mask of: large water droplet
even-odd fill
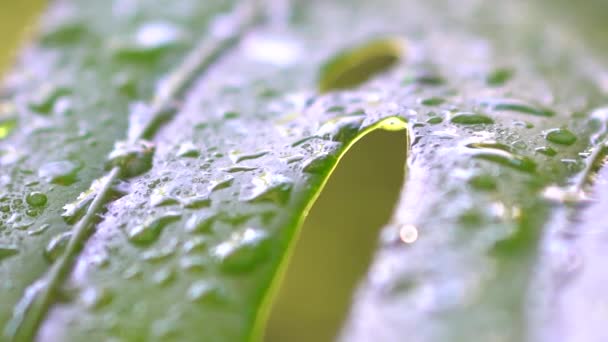
[[[115,41],[112,47],[117,56],[127,58],[143,58],[153,56],[180,43],[183,37],[182,31],[176,26],[170,22],[156,21],[147,23],[138,28],[134,35],[125,40]]]
[[[275,203],[283,206],[289,199],[293,184],[292,180],[284,176],[276,174],[265,173],[260,176],[252,178],[253,187],[250,192],[245,194],[241,199],[242,200],[254,202],[261,202],[266,201]]]
[[[324,139],[343,142],[348,141],[355,137],[359,131],[361,125],[365,118],[364,114],[354,116],[346,116],[333,119],[323,124],[317,131],[316,135]]]
[[[106,306],[112,302],[114,295],[110,290],[104,287],[91,287],[86,289],[82,292],[80,296],[80,300],[88,309],[95,310],[99,309]]]
[[[309,173],[319,173],[328,170],[331,165],[336,161],[336,156],[326,153],[321,153],[311,157],[302,162],[302,171]]]
[[[210,233],[213,223],[217,220],[218,216],[216,213],[206,212],[199,212],[190,217],[186,223],[185,228],[187,232],[194,233]]]
[[[177,154],[178,157],[191,158],[195,158],[199,156],[200,152],[198,148],[191,142],[185,142],[180,145]]]
[[[77,174],[81,166],[71,161],[65,160],[63,161],[50,162],[42,165],[38,171],[38,176],[48,182],[61,185],[69,185],[73,183],[77,180]]]
[[[522,171],[532,173],[536,171],[536,163],[531,159],[525,156],[521,156],[511,152],[510,146],[494,142],[482,142],[478,143],[467,144],[468,148],[480,150],[474,154],[474,158],[482,159],[498,163]]]
[[[545,139],[556,144],[565,145],[571,145],[575,143],[577,139],[576,135],[567,129],[563,128],[556,128],[558,129],[553,129],[546,132],[545,135]]]
[[[0,261],[4,259],[15,255],[19,253],[19,248],[15,245],[10,244],[0,243]]]
[[[254,152],[256,153],[244,154],[239,153],[241,152],[235,151],[230,151],[228,155],[231,160],[235,163],[239,163],[244,161],[249,160],[260,158],[264,156],[270,152],[265,150],[264,151]]]
[[[26,196],[26,202],[30,205],[36,207],[40,207],[44,206],[47,202],[47,197],[44,193],[40,192],[32,192]]]
[[[498,68],[493,71],[487,76],[486,81],[488,85],[495,86],[499,86],[503,85],[510,80],[514,76],[515,72],[512,68]]]
[[[486,115],[477,113],[456,113],[451,119],[452,124],[453,123],[466,125],[485,124],[490,124],[495,123],[493,119]]]
[[[128,230],[127,234],[130,242],[139,245],[148,245],[156,241],[159,237],[164,227],[170,223],[178,220],[181,218],[181,214],[176,212],[163,213],[161,216],[149,220]]]
[[[136,176],[146,172],[152,167],[152,161],[155,148],[154,144],[147,141],[141,140],[133,143],[127,142],[118,142],[116,143],[113,151],[108,155],[108,166],[112,167],[116,166],[120,167],[122,175],[127,178]]]
[[[213,303],[220,303],[226,301],[226,296],[224,292],[218,284],[214,282],[205,280],[200,280],[195,282],[188,288],[187,293],[187,298],[192,301],[196,302]]]
[[[318,88],[322,93],[335,90],[354,88],[360,85],[381,73],[386,71],[398,63],[404,53],[405,45],[403,40],[395,38],[386,38],[371,41],[361,45],[342,52],[327,62],[321,69]]]
[[[69,88],[61,87],[54,85],[49,84],[42,87],[39,91],[34,93],[28,104],[30,108],[34,111],[39,113],[46,114],[50,113],[54,106],[57,101],[62,97],[70,94],[71,92]]]
[[[233,233],[227,241],[221,243],[212,249],[211,253],[218,262],[222,270],[226,272],[243,272],[248,271],[268,256],[269,248],[269,239],[266,232],[258,229],[251,228],[247,228],[241,231]]]
[[[480,101],[480,104],[487,107],[492,110],[497,111],[508,111],[521,113],[544,117],[551,117],[555,115],[555,112],[549,109],[545,108],[522,101],[521,100],[504,98],[487,98]]]

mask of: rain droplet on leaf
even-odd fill
[[[156,218],[150,220],[134,227],[127,232],[128,237],[131,242],[137,245],[148,245],[156,241],[159,237],[164,227],[170,223],[178,220],[182,217],[180,213],[172,212],[167,212]]]
[[[339,90],[353,88],[357,87],[374,77],[386,71],[398,63],[403,56],[405,48],[405,44],[403,40],[396,38],[385,38],[371,41],[349,49],[342,52],[328,61],[321,69],[318,84],[319,91],[323,93],[335,90]]]

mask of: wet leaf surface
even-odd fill
[[[407,130],[407,177],[393,219],[383,230],[375,260],[359,290],[341,338],[346,341],[402,341],[404,336],[417,341],[522,340],[539,331],[540,340],[555,341],[547,331],[546,303],[530,304],[550,297],[525,293],[537,283],[562,284],[551,272],[534,277],[557,257],[543,251],[563,222],[582,229],[593,223],[570,220],[590,195],[603,155],[606,123],[605,90],[598,76],[603,69],[580,44],[547,33],[539,28],[553,22],[522,21],[517,14],[541,15],[540,9],[522,1],[505,3],[469,1],[456,12],[443,2],[393,1],[344,3],[319,1],[297,2],[285,14],[278,2],[167,1],[157,2],[63,0],[53,3],[42,21],[41,36],[25,50],[2,91],[0,101],[0,278],[0,320],[6,340],[75,341],[87,340],[152,341],[241,341],[259,336],[272,294],[303,219],[337,163],[351,145],[372,129]],[[583,275],[573,289],[580,292],[596,275]],[[571,321],[565,330],[586,326],[587,322]],[[593,267],[601,254],[583,255]],[[564,294],[563,307],[574,304]],[[570,316],[556,312],[558,322]],[[396,40],[403,49],[395,53]]]

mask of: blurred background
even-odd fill
[[[403,177],[405,132],[375,132],[365,138],[353,148],[341,163],[307,219],[283,284],[272,312],[266,335],[266,342],[330,341],[339,330],[358,282],[368,268],[380,229],[388,220],[399,192]],[[565,0],[536,0],[539,6],[546,8],[547,15],[556,16],[579,31],[581,37],[588,40],[598,54],[605,56],[608,51],[608,0],[571,1]],[[10,66],[20,45],[31,34],[38,15],[45,5],[44,0],[0,0],[0,75]]]

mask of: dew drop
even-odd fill
[[[194,255],[188,255],[190,256],[185,256],[181,258],[179,263],[182,270],[189,272],[198,273],[202,272],[208,267],[208,263],[203,257]]]
[[[200,152],[198,148],[191,142],[185,142],[187,143],[182,143],[179,147],[177,154],[178,157],[189,158],[195,158],[199,156]]]
[[[242,154],[237,151],[230,151],[229,154],[229,158],[235,163],[239,163],[247,160],[251,160],[260,158],[268,154],[271,151],[260,151],[255,153],[247,154]]]
[[[434,125],[439,124],[443,122],[443,118],[439,117],[435,116],[437,117],[432,117],[427,120],[426,122],[429,124]]]
[[[381,73],[386,71],[396,65],[402,57],[404,53],[405,45],[401,39],[395,38],[386,38],[371,41],[353,48],[344,51],[329,60],[321,69],[320,74],[318,88],[323,93],[335,90],[354,88],[362,84]]]
[[[7,258],[15,255],[19,253],[19,248],[15,245],[10,244],[0,243],[0,261]]]
[[[170,223],[177,221],[181,218],[181,213],[169,212],[136,226],[129,230],[127,233],[129,241],[137,245],[148,245],[154,243],[159,237],[164,227]]]
[[[482,191],[492,191],[497,189],[497,183],[495,177],[487,174],[480,174],[482,175],[477,175],[470,178],[468,182],[474,189]]]
[[[184,208],[197,209],[208,207],[211,205],[211,201],[208,195],[202,195],[200,196],[196,196],[180,199],[180,203]]]
[[[567,129],[562,128],[553,129],[545,132],[545,139],[556,144],[563,145],[571,145],[575,143],[577,139],[576,135]]]
[[[118,142],[116,143],[113,151],[109,154],[107,167],[111,168],[116,166],[120,167],[122,175],[127,178],[136,176],[147,172],[152,166],[152,161],[155,148],[154,144],[147,141],[141,140],[133,143],[125,142]]]
[[[40,207],[44,206],[47,202],[47,197],[44,193],[40,192],[32,192],[26,196],[26,202],[31,206],[36,207]]]
[[[451,120],[452,123],[467,125],[484,124],[490,124],[494,123],[494,120],[488,116],[483,114],[473,113],[458,113],[452,117]]]
[[[418,238],[418,232],[417,227],[411,224],[404,224],[399,230],[399,235],[402,242],[407,244],[411,244],[415,242]]]
[[[191,301],[195,302],[216,303],[220,303],[226,300],[225,294],[218,285],[214,282],[204,280],[200,280],[195,282],[188,288],[187,293],[187,298]]]
[[[429,106],[437,106],[443,104],[445,101],[445,99],[438,97],[430,97],[432,98],[428,98],[424,99],[420,102],[422,105]]]
[[[544,155],[551,157],[555,156],[558,152],[556,150],[549,146],[542,146],[544,147],[539,147],[535,149],[535,151]]]
[[[499,86],[503,85],[513,78],[515,71],[510,68],[498,68],[489,74],[486,79],[486,83],[491,86]]]
[[[202,236],[198,236],[191,238],[186,241],[183,246],[182,249],[185,254],[189,254],[194,253],[203,252],[205,251],[207,247],[209,242],[207,238]]]
[[[494,142],[484,142],[480,143],[467,144],[468,148],[480,150],[474,154],[473,157],[494,162],[503,165],[522,171],[530,173],[535,173],[537,165],[533,160],[525,156],[521,156],[510,152],[510,147],[506,145]]]
[[[317,131],[316,135],[324,139],[342,142],[348,141],[355,137],[359,131],[361,125],[365,118],[365,116],[360,115],[356,116],[346,116],[333,119],[323,124]]]
[[[176,273],[174,269],[172,268],[166,267],[157,271],[152,275],[152,279],[153,283],[158,285],[161,286],[166,286],[173,282],[176,278]]]
[[[108,289],[104,287],[99,288],[95,287],[90,287],[81,292],[80,299],[84,306],[91,310],[96,310],[106,306],[110,304],[114,298],[114,294]]]
[[[282,205],[286,204],[290,197],[290,194],[293,186],[293,182],[290,178],[276,174],[266,173],[252,179],[252,183],[253,187],[251,191],[243,196],[241,200],[253,202],[270,202]]]
[[[213,256],[218,262],[223,271],[233,273],[247,272],[268,256],[269,239],[267,233],[264,231],[252,228],[247,228],[241,231],[233,233],[227,241],[221,243],[213,248],[211,252]]]
[[[209,186],[208,189],[212,192],[228,188],[229,187],[233,184],[234,178],[235,177],[229,176],[223,179],[211,181]]]
[[[190,217],[186,223],[185,228],[187,232],[192,233],[209,233],[213,224],[217,219],[218,215],[215,213],[205,212],[197,213]]]
[[[302,162],[302,171],[309,173],[320,173],[324,171],[329,170],[330,166],[334,163],[336,159],[335,156],[331,155],[327,153],[320,153],[317,155],[309,158]]]
[[[33,95],[28,104],[29,108],[36,112],[43,114],[47,114],[51,112],[55,104],[60,98],[70,94],[71,93],[70,89],[49,84],[44,86],[37,92]]]

